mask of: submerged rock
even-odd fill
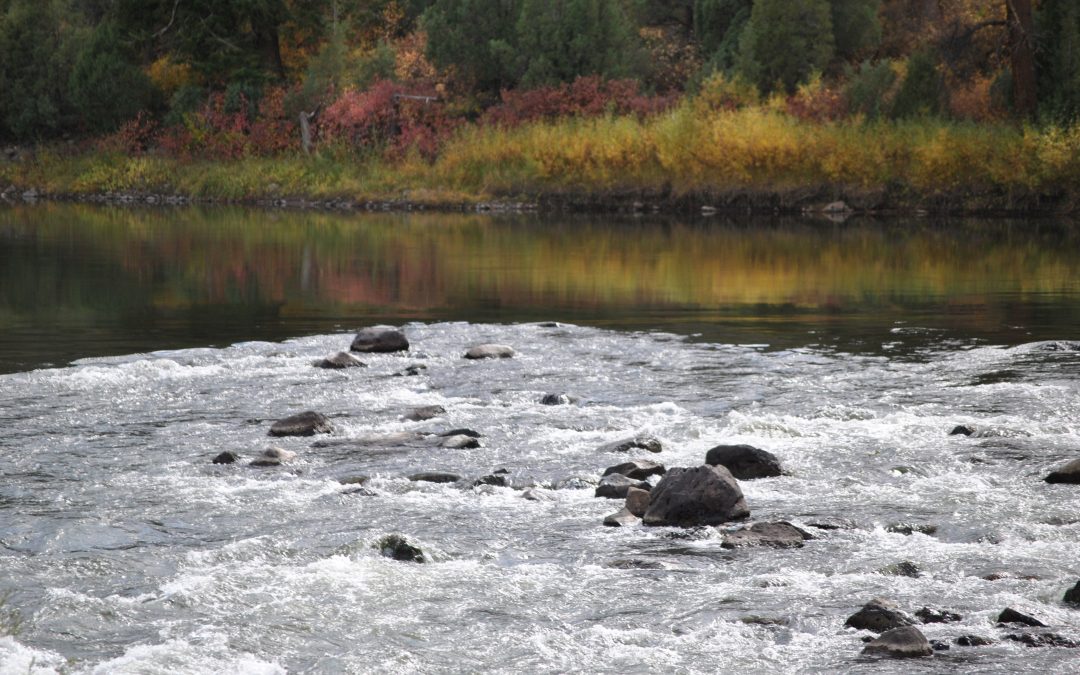
[[[440,405],[432,405],[416,408],[410,411],[403,416],[404,419],[410,421],[426,421],[440,416],[446,414],[446,409]]]
[[[238,454],[231,451],[224,451],[213,458],[212,463],[222,465],[236,463],[240,458]]]
[[[312,436],[317,434],[332,433],[333,427],[328,418],[316,412],[308,411],[285,418],[274,423],[269,431],[269,435],[277,437],[290,436]]]
[[[315,362],[314,366],[319,368],[328,369],[343,369],[350,368],[367,367],[367,364],[361,361],[347,352],[339,352],[335,355]]]
[[[651,476],[656,475],[662,475],[666,473],[666,468],[661,464],[647,460],[639,459],[613,466],[608,468],[604,471],[603,476],[607,476],[613,474],[620,474],[636,480],[645,480]]]
[[[959,637],[955,640],[955,644],[959,646],[968,647],[988,646],[996,643],[993,639],[977,635],[965,635]]]
[[[623,527],[635,525],[639,523],[640,519],[625,508],[619,511],[606,517],[603,522],[604,526],[615,527]]]
[[[1069,604],[1080,605],[1080,580],[1077,584],[1066,592],[1063,598],[1064,602]]]
[[[1080,642],[1065,637],[1054,633],[1034,633],[1010,634],[1005,636],[1005,640],[1015,641],[1030,647],[1045,647],[1076,648],[1080,647]]]
[[[959,614],[954,612],[943,610],[937,610],[927,607],[923,607],[915,612],[915,616],[924,624],[935,623],[952,623],[961,621],[964,618]]]
[[[538,488],[527,488],[522,493],[522,498],[528,501],[543,502],[553,501],[554,497],[546,491]]]
[[[650,491],[634,487],[631,487],[627,492],[625,506],[632,514],[640,518],[643,517],[648,508],[651,497]]]
[[[709,465],[720,465],[728,469],[736,479],[743,480],[780,476],[782,472],[778,458],[771,453],[748,445],[718,445],[707,452],[705,463]]]
[[[878,570],[878,573],[890,576],[900,576],[912,578],[917,578],[921,576],[921,569],[914,563],[910,561],[903,561],[888,565]]]
[[[599,452],[626,452],[638,449],[644,450],[649,452],[658,453],[662,451],[662,444],[658,439],[648,436],[636,436],[636,437],[619,440],[601,446],[596,450]]]
[[[297,453],[277,447],[270,447],[265,450],[254,460],[250,464],[250,466],[259,467],[264,467],[277,466],[283,463],[293,460],[297,457]]]
[[[427,556],[420,546],[403,535],[399,534],[390,534],[380,539],[374,546],[383,556],[400,561],[422,563],[427,562]]]
[[[652,561],[640,559],[617,559],[606,562],[603,567],[611,569],[632,570],[660,570],[665,569],[663,563],[656,561]]]
[[[957,425],[951,430],[949,435],[956,435],[971,436],[975,434],[975,430],[971,427],[967,425]]]
[[[875,598],[869,602],[861,609],[845,621],[845,626],[861,630],[867,630],[878,633],[902,627],[914,625],[915,621],[897,608],[893,603],[883,599]]]
[[[904,626],[885,631],[877,638],[868,643],[863,649],[863,653],[887,656],[897,658],[920,657],[933,656],[933,650],[929,642],[921,632],[913,626]]]
[[[421,472],[409,476],[409,480],[415,482],[448,483],[454,483],[460,481],[463,477],[457,474],[446,472],[436,472]]]
[[[778,548],[796,548],[804,546],[804,542],[813,538],[810,534],[787,522],[776,522],[756,523],[748,527],[726,534],[721,544],[722,548],[756,547],[760,546]]]
[[[467,436],[478,439],[483,437],[483,434],[473,430],[465,428],[458,428],[436,434],[440,437]]]
[[[420,376],[428,367],[422,364],[411,364],[402,371],[394,375],[400,377],[413,376]]]
[[[1076,459],[1058,468],[1045,477],[1045,482],[1053,484],[1080,484],[1080,459]]]
[[[570,404],[576,401],[576,399],[566,394],[557,394],[551,393],[543,396],[540,400],[540,404],[549,406],[566,405]]]
[[[513,358],[516,354],[515,350],[508,345],[494,344],[483,344],[472,347],[465,353],[464,358],[472,360],[492,359]]]
[[[477,479],[473,482],[473,486],[476,487],[486,485],[498,487],[505,487],[509,486],[509,482],[505,474],[501,474],[497,472],[495,473],[483,476]]]
[[[478,439],[473,436],[462,434],[440,437],[437,443],[438,447],[449,449],[471,449],[481,447]]]
[[[689,527],[700,525],[716,525],[726,522],[747,518],[750,513],[738,483],[725,467],[707,465],[694,468],[672,468],[651,491],[650,505],[643,518],[645,525]]]
[[[1012,623],[1025,625],[1035,627],[1046,627],[1045,623],[1031,616],[1020,612],[1010,607],[1003,610],[997,619],[999,623],[1006,624]]]
[[[935,535],[938,529],[937,525],[925,524],[901,523],[895,523],[889,525],[885,528],[887,532],[909,536],[916,533],[923,534],[930,536]]]
[[[632,479],[626,476],[619,474],[611,474],[603,477],[595,492],[595,496],[599,498],[624,499],[626,498],[630,489],[635,488],[646,491],[651,489],[651,485],[646,482]]]
[[[365,353],[389,353],[406,351],[411,347],[403,331],[390,326],[380,325],[361,329],[356,335],[350,347],[350,351]]]

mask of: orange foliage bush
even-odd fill
[[[486,111],[481,120],[484,125],[507,127],[514,127],[528,122],[565,117],[593,117],[608,113],[631,115],[646,117],[665,111],[673,107],[677,101],[676,96],[647,96],[640,93],[638,81],[627,79],[606,81],[598,76],[578,77],[573,83],[522,90],[502,91],[501,102]]]

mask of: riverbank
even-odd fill
[[[187,204],[192,203],[246,204],[271,207],[390,210],[709,213],[714,212],[1025,216],[1075,214],[1080,203],[1080,129],[1022,129],[1003,124],[981,125],[925,120],[914,122],[812,122],[762,108],[705,111],[689,104],[674,111],[643,119],[630,116],[564,119],[509,128],[473,126],[459,131],[431,157],[413,151],[400,155],[374,149],[363,153],[328,146],[311,156],[251,156],[213,161],[172,158],[159,153],[67,152],[46,149],[0,165],[0,190],[7,201],[45,199],[115,203]]]

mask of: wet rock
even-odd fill
[[[544,395],[540,400],[540,404],[549,406],[566,405],[573,403],[576,399],[566,394],[555,394],[553,393]]]
[[[462,480],[462,476],[454,473],[446,472],[421,472],[409,476],[409,480],[415,482],[427,482],[444,484],[447,483],[454,483]]]
[[[406,351],[410,348],[410,344],[402,331],[390,326],[382,325],[361,329],[354,338],[349,351],[365,353],[390,353]]]
[[[601,446],[596,450],[599,452],[626,452],[639,449],[654,453],[658,453],[662,451],[662,444],[658,439],[648,436],[639,436],[612,442]]]
[[[428,367],[422,364],[414,364],[409,366],[400,372],[394,375],[400,377],[411,376],[417,376],[422,375],[424,371],[426,371]]]
[[[546,491],[536,488],[530,488],[523,491],[522,498],[528,501],[543,502],[552,501],[553,497]]]
[[[400,561],[422,563],[427,562],[427,556],[419,545],[403,535],[399,534],[390,534],[380,539],[374,546],[383,556]]]
[[[748,527],[726,534],[721,544],[721,548],[761,547],[784,548],[798,548],[803,546],[804,542],[813,538],[810,534],[787,522],[778,522],[756,523]]]
[[[661,464],[647,460],[643,460],[639,459],[613,466],[606,469],[602,475],[607,476],[613,474],[620,474],[636,480],[645,480],[651,476],[656,475],[662,475],[666,472],[666,468]]]
[[[664,565],[657,561],[653,561],[638,559],[617,559],[606,562],[603,566],[610,569],[635,570],[657,570],[664,569]]]
[[[1066,603],[1076,605],[1080,605],[1080,581],[1078,581],[1076,585],[1065,593],[1063,600]]]
[[[431,405],[413,409],[404,415],[403,419],[410,421],[426,421],[440,416],[446,414],[446,409],[440,405]]]
[[[812,522],[805,523],[809,527],[826,531],[853,530],[858,529],[857,523],[848,519],[840,518],[831,518]]]
[[[268,467],[277,466],[297,458],[297,453],[277,447],[270,447],[265,450],[254,460],[250,464],[250,466],[257,467]]]
[[[919,578],[921,575],[921,569],[914,563],[910,561],[903,561],[888,565],[878,570],[878,573],[889,576],[899,576],[913,578]]]
[[[646,482],[632,479],[620,474],[611,474],[602,478],[595,492],[595,496],[599,498],[625,499],[630,488],[637,488],[643,490],[650,490],[651,486]]]
[[[700,525],[716,525],[726,522],[747,518],[750,513],[738,483],[725,467],[707,465],[694,468],[672,468],[651,491],[650,505],[643,518],[645,525],[689,527]]]
[[[964,618],[959,614],[954,612],[943,610],[937,610],[927,607],[923,607],[915,612],[915,616],[924,624],[937,623],[952,623],[961,621]]]
[[[1046,624],[1031,616],[1020,612],[1012,608],[1007,608],[1002,611],[997,620],[1001,624],[1020,624],[1035,627],[1046,627]]]
[[[505,487],[509,486],[509,482],[505,474],[490,474],[476,479],[473,484],[474,487],[485,485],[500,487]]]
[[[1080,459],[1076,459],[1058,468],[1045,477],[1045,482],[1053,484],[1080,484]]]
[[[640,519],[625,508],[619,511],[606,517],[603,522],[604,526],[615,527],[624,527],[636,525],[640,522]]]
[[[236,463],[240,458],[238,454],[231,451],[225,451],[213,458],[212,463],[215,464],[223,465]]]
[[[1021,634],[1009,634],[1005,636],[1005,640],[1015,641],[1030,647],[1048,647],[1075,648],[1080,647],[1080,642],[1065,637],[1054,633],[1025,633]]]
[[[885,528],[887,532],[909,536],[916,533],[923,534],[930,536],[935,535],[938,529],[937,525],[924,524],[902,523],[894,523]]]
[[[778,458],[771,453],[748,445],[718,445],[707,452],[705,463],[709,465],[718,465],[726,467],[737,480],[744,480],[780,476],[782,472]]]
[[[340,352],[335,355],[315,362],[314,366],[319,368],[328,369],[339,369],[367,367],[367,364],[358,359],[347,352]]]
[[[957,425],[951,430],[949,435],[956,435],[971,436],[975,434],[975,430],[971,427],[967,425]]]
[[[473,430],[465,428],[458,428],[436,434],[441,437],[466,436],[477,439],[483,437],[483,434]]]
[[[894,604],[884,599],[877,598],[872,600],[861,609],[846,620],[845,626],[861,630],[867,630],[879,633],[902,627],[914,625],[915,621],[897,608]]]
[[[996,643],[993,639],[977,635],[965,635],[958,637],[955,641],[956,645],[964,647],[971,647],[988,646]]]
[[[507,345],[493,344],[483,344],[472,347],[465,353],[464,358],[472,360],[512,358],[516,353],[513,348]]]
[[[631,487],[627,492],[625,505],[626,509],[639,518],[643,517],[648,508],[651,497],[651,492],[635,487]]]
[[[940,640],[930,640],[929,643],[933,651],[947,651],[951,649],[951,646],[947,642]]]
[[[292,436],[312,436],[318,434],[330,433],[334,430],[332,425],[326,417],[316,412],[308,411],[285,418],[274,423],[269,431],[269,435],[277,437]]]
[[[440,438],[442,439],[438,441],[438,447],[449,449],[468,449],[479,448],[480,444],[477,438],[464,434],[460,434]]]
[[[373,497],[378,496],[378,493],[366,487],[357,487],[347,490],[343,490],[340,494],[344,496],[350,496]]]
[[[697,526],[666,533],[663,536],[668,539],[686,541],[697,541],[713,539],[718,536],[716,528],[705,526]]]
[[[863,653],[899,658],[932,656],[933,650],[929,642],[921,632],[913,626],[904,626],[885,631],[876,639],[868,643],[863,649]]]

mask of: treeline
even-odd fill
[[[1080,118],[1080,3],[1075,0],[265,0],[0,0],[0,138],[15,142],[110,136],[115,148],[131,152],[154,148],[180,156],[270,154],[299,148],[298,120],[303,111],[313,123],[315,142],[434,155],[445,138],[466,122],[507,126],[539,118],[621,113],[646,116],[676,105],[679,100],[704,95],[739,106],[769,102],[804,120],[935,117],[986,122],[1010,119],[1065,126]]]

